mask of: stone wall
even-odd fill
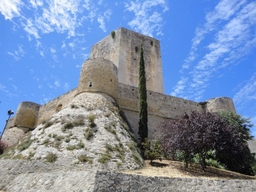
[[[120,192],[167,192],[187,192],[196,191],[194,192],[203,191],[214,191],[237,192],[256,192],[256,180],[215,180],[196,178],[178,178],[156,177],[150,177],[137,175],[127,174],[112,172],[102,171],[98,171],[95,178],[94,187],[95,185],[94,192],[113,192],[111,191]]]
[[[140,48],[142,43],[143,45],[145,66],[147,85],[148,90],[151,90],[157,92],[164,93],[163,83],[162,68],[161,54],[160,47],[160,42],[153,38],[128,30],[124,28],[121,28],[115,31],[115,36],[114,38],[110,35],[105,38],[92,47],[90,58],[104,58],[109,60],[113,62],[118,68],[118,82],[129,85],[136,86],[138,85],[140,54]]]
[[[155,138],[159,135],[159,127],[164,120],[169,119],[175,119],[177,115],[178,117],[185,113],[190,114],[194,111],[201,113],[209,111],[212,112],[217,112],[222,110],[236,112],[232,99],[226,97],[216,98],[211,99],[205,102],[196,102],[172,96],[159,93],[157,92],[149,91],[147,92],[148,114],[148,122],[149,132],[148,134],[150,139]],[[118,86],[118,103],[120,107],[125,113],[131,127],[137,136],[138,130],[139,114],[139,100],[138,102],[139,95],[138,88],[136,87],[119,83]]]
[[[240,192],[252,192],[256,191],[256,180],[217,180],[197,178],[179,178],[157,177],[151,177],[136,175],[113,172],[106,170],[101,170],[91,169],[85,165],[60,166],[60,165],[53,163],[48,163],[40,161],[12,160],[0,160],[0,191],[13,192],[24,191],[28,192],[41,191],[47,192],[54,191],[71,192],[69,191],[100,192],[157,192],[161,191],[162,192],[166,191],[170,192],[211,191]]]
[[[77,89],[74,89],[52,100],[44,105],[41,106],[39,110],[37,125],[41,124],[42,122],[42,121],[50,119],[52,116],[53,115],[59,111],[67,106],[72,99],[73,99],[77,92]]]

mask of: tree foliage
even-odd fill
[[[162,152],[160,142],[159,140],[153,141],[151,141],[146,138],[144,142],[142,144],[145,150],[144,153],[145,158],[151,160],[151,162],[152,164],[153,160],[157,159],[161,159],[162,155]]]
[[[144,155],[144,152],[145,150],[142,144],[146,139],[148,136],[148,120],[147,101],[147,96],[146,81],[145,66],[144,61],[144,57],[143,48],[141,44],[140,60],[139,71],[139,129],[138,133],[140,138],[140,146],[142,151],[142,155]]]
[[[254,127],[252,126],[254,125],[250,123],[250,119],[248,118],[243,118],[241,115],[230,112],[223,111],[218,113],[226,122],[228,124],[235,127],[236,129],[236,134],[241,138],[242,142],[247,142],[247,141],[252,139],[253,137],[250,132],[250,128]]]
[[[253,175],[251,164],[253,159],[247,144],[243,139],[245,138],[240,135],[235,126],[228,124],[226,120],[219,115],[211,113],[200,114],[196,112],[191,112],[193,113],[189,116],[186,115],[182,117],[178,117],[177,120],[170,121],[163,123],[162,140],[162,146],[165,153],[174,153],[180,150],[183,154],[186,167],[188,166],[188,164],[195,155],[199,156],[199,161],[203,170],[205,170],[206,166],[207,154],[209,150],[215,151],[215,156],[217,161],[221,163],[224,167],[230,170],[239,172],[244,174]]]

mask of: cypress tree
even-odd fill
[[[146,81],[145,66],[144,61],[143,48],[141,44],[140,60],[139,71],[139,129],[138,133],[140,138],[139,139],[139,145],[142,151],[142,155],[144,156],[144,152],[145,150],[142,144],[146,139],[148,136],[148,120],[147,101],[147,96]]]

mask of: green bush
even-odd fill
[[[69,145],[65,148],[68,150],[72,150],[76,149],[76,145]]]
[[[94,121],[95,121],[96,117],[94,114],[89,114],[88,117],[89,124],[91,128],[95,127],[96,125]]]
[[[78,158],[79,161],[82,162],[88,162],[88,163],[92,164],[92,160],[88,157],[85,155],[80,155]]]
[[[30,140],[30,136],[24,140],[18,145],[17,149],[20,151],[22,151],[28,148],[30,148],[28,147],[32,144],[33,140]]]
[[[105,126],[104,128],[111,133],[115,135],[116,135],[116,131],[110,126]]]
[[[75,126],[70,122],[69,122],[66,124],[61,128],[64,133],[67,129],[71,129]]]
[[[98,162],[103,163],[104,164],[112,158],[110,154],[109,153],[106,153],[102,154],[100,158],[99,157]]]
[[[49,153],[46,157],[46,161],[49,162],[53,163],[54,162],[57,160],[57,155],[51,152],[52,153]]]
[[[115,36],[115,31],[112,31],[111,34],[111,36],[114,40]]]
[[[87,129],[84,135],[86,140],[90,140],[93,136],[93,131],[91,129]]]

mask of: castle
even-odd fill
[[[124,28],[120,28],[93,46],[91,51],[90,58],[84,62],[81,71],[78,87],[62,95],[43,105],[31,102],[20,102],[15,116],[9,120],[2,138],[7,144],[11,145],[15,143],[27,132],[34,129],[38,125],[52,116],[52,115],[65,108],[72,99],[81,93],[87,92],[102,93],[112,97],[124,113],[129,123],[135,134],[138,133],[139,112],[138,99],[138,90],[139,68],[140,53],[139,48],[143,43],[144,56],[147,84],[148,120],[149,138],[156,137],[159,124],[166,119],[174,119],[177,115],[181,115],[185,113],[190,114],[193,110],[201,113],[206,112],[216,112],[222,110],[236,112],[232,99],[225,97],[215,98],[202,102],[196,102],[164,94],[161,54],[159,41],[155,39],[129,30]]]

